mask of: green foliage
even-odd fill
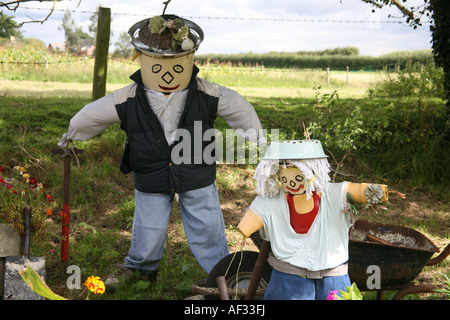
[[[445,78],[444,80],[445,96],[449,101],[447,102],[450,103],[450,48],[449,44],[450,34],[450,17],[448,13],[450,12],[450,2],[447,0],[430,0],[432,14],[433,24],[430,25],[430,29],[432,33],[432,46],[436,64],[443,67]]]
[[[154,16],[149,20],[149,24],[148,26],[151,32],[154,33],[161,33],[163,28],[164,28],[164,23],[166,22],[164,18],[160,16]]]
[[[324,54],[314,53],[306,54],[303,52],[297,53],[275,52],[259,54],[253,53],[196,55],[195,60],[199,63],[204,64],[211,62],[218,64],[225,64],[251,66],[259,65],[268,68],[285,68],[308,69],[320,69],[324,70],[329,67],[333,70],[346,70],[347,65],[351,71],[360,70],[367,70],[371,71],[382,70],[387,67],[392,69],[396,66],[404,67],[408,61],[422,63],[428,63],[433,61],[433,57],[430,50],[419,50],[407,55],[400,54],[385,55],[378,57],[363,56],[344,54],[331,54],[325,50]]]
[[[113,54],[113,57],[116,57],[127,58],[131,56],[133,51],[131,44],[130,46],[129,36],[127,32],[122,32],[119,36],[118,40],[114,43],[116,48]]]
[[[445,94],[443,86],[444,74],[442,68],[438,68],[432,63],[428,63],[424,65],[416,63],[414,64],[408,62],[405,67],[398,72],[392,72],[388,70],[384,70],[384,80],[379,82],[368,92],[371,97],[381,97],[392,98],[412,96],[425,97],[431,97],[444,98]]]
[[[445,279],[445,285],[444,287],[440,289],[437,289],[434,291],[438,292],[443,293],[447,295],[447,298],[450,298],[450,276],[446,275],[444,275]]]
[[[313,120],[307,128],[312,132],[312,138],[321,140],[323,144],[332,155],[336,168],[333,178],[333,182],[339,169],[343,164],[346,158],[353,153],[362,151],[365,149],[370,149],[372,145],[381,142],[385,136],[389,136],[393,134],[379,125],[373,125],[372,121],[364,115],[361,107],[357,105],[349,107],[347,103],[341,102],[336,90],[329,94],[321,94],[318,87],[316,94],[316,104],[314,109]],[[336,119],[339,113],[341,120],[333,123],[329,123],[329,119]],[[330,150],[337,150],[342,156],[339,158]]]
[[[47,215],[52,215],[55,204],[53,197],[45,190],[45,185],[36,179],[34,174],[30,175],[26,168],[17,166],[11,170],[7,170],[0,165],[0,220],[13,226],[19,233],[23,232],[23,217],[22,212],[25,207],[31,207],[32,213],[32,225],[45,226]],[[37,232],[36,237],[42,237],[39,231],[40,227],[33,229]]]
[[[94,37],[83,31],[81,26],[76,25],[71,13],[68,9],[64,15],[62,21],[61,29],[64,30],[65,35],[66,45],[70,53],[76,53],[80,52],[82,47],[90,45],[94,43]]]
[[[1,68],[0,79],[15,80],[43,81],[48,82],[65,82],[92,83],[93,77],[94,60],[87,57],[81,57],[66,53],[51,53],[44,46],[24,45],[19,44],[18,46],[0,48],[0,54]],[[109,60],[108,65],[108,83],[125,83],[131,81],[128,77],[139,68],[138,64],[134,63],[113,60]],[[121,51],[116,54],[127,54],[127,51]]]
[[[347,287],[345,292],[341,290],[340,289],[340,293],[341,295],[343,300],[362,300],[362,296],[360,292],[355,283],[354,283],[350,286],[352,287]]]
[[[6,38],[9,40],[10,36],[13,36],[18,38],[22,36],[16,21],[15,22],[14,16],[9,16],[0,11],[0,38]]]
[[[29,265],[25,270],[19,272],[22,278],[27,285],[36,293],[50,300],[68,300],[54,293],[40,277],[38,273]]]
[[[195,279],[193,281],[193,277],[197,275],[197,271],[193,266],[189,264],[186,264],[182,266],[182,270],[181,271],[186,277],[186,279],[185,279],[175,286],[174,289],[185,292],[191,290],[192,285]]]

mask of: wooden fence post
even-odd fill
[[[327,84],[330,84],[330,66],[328,66],[326,70],[326,78]]]
[[[349,79],[349,66],[347,66],[346,69],[346,87],[348,87]]]
[[[95,58],[94,72],[93,79],[93,84],[92,99],[96,100],[104,96],[106,91],[107,68],[109,44],[110,34],[111,12],[110,8],[99,7],[98,18],[96,41]]]

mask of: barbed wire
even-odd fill
[[[0,61],[0,64],[9,64],[28,65],[46,65],[64,63],[69,63],[76,62],[93,60],[95,58],[93,57],[89,58],[83,58],[71,60],[50,61],[32,61],[34,62],[28,61]]]
[[[191,19],[223,20],[244,21],[252,21],[275,22],[296,22],[309,23],[307,22],[316,23],[352,23],[359,24],[366,23],[364,24],[370,23],[377,24],[375,23],[392,24],[406,24],[402,21],[398,20],[361,20],[339,19],[323,19],[301,18],[269,18],[247,17],[236,17],[214,16],[182,16],[180,17]],[[95,14],[98,12],[92,11],[83,10],[75,9],[56,9],[56,8],[52,10],[55,11],[64,12],[68,11],[73,13],[88,14]],[[136,13],[127,13],[111,12],[111,15],[120,16],[137,16],[148,17],[150,14]],[[21,9],[32,10],[43,10],[47,11],[50,9],[42,8],[37,8],[22,6]]]

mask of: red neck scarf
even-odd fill
[[[314,207],[310,212],[303,214],[299,214],[295,209],[294,201],[293,197],[296,196],[288,193],[287,198],[290,214],[290,223],[295,232],[299,234],[306,234],[309,230],[317,215],[319,209],[321,197],[314,191],[312,194],[314,202]]]

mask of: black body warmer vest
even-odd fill
[[[126,174],[132,172],[135,188],[139,191],[149,193],[179,193],[207,186],[214,182],[216,177],[216,166],[214,161],[205,162],[202,156],[206,146],[210,151],[214,136],[208,141],[203,141],[204,132],[213,128],[213,124],[216,117],[219,95],[214,95],[200,90],[196,76],[199,70],[195,65],[190,83],[185,106],[178,124],[178,129],[184,129],[180,139],[169,146],[165,137],[163,129],[157,117],[150,107],[141,78],[140,70],[131,76],[136,86],[134,93],[129,95],[124,101],[115,105],[119,117],[121,121],[121,127],[126,133],[127,137],[120,167],[121,171]],[[189,140],[183,141],[187,133],[190,137],[190,150],[184,149]],[[179,143],[184,143],[181,149]]]

